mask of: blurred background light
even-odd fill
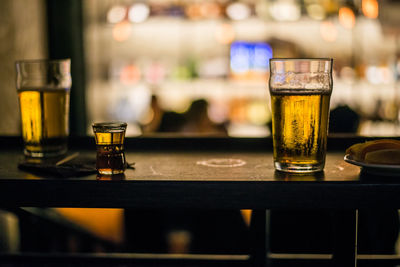
[[[227,77],[229,74],[229,60],[225,57],[214,57],[203,61],[199,63],[198,69],[198,73],[201,77],[206,78],[216,78]]]
[[[369,18],[375,19],[378,17],[379,9],[378,1],[376,0],[362,0],[361,7],[362,5],[362,11],[364,15],[365,16]]]
[[[306,6],[306,10],[309,17],[316,20],[323,20],[326,16],[324,8],[319,4],[315,3],[314,3]]]
[[[114,40],[118,41],[120,42],[125,41],[130,37],[132,29],[130,23],[126,21],[122,21],[114,25],[112,32],[112,33]]]
[[[113,117],[118,120],[130,122],[136,122],[140,120],[146,113],[151,100],[151,93],[148,87],[143,85],[138,85],[127,90],[124,90],[124,92],[120,94],[113,106],[111,112]],[[130,127],[134,127],[134,123],[130,123],[128,128]]]
[[[371,65],[367,67],[366,72],[366,77],[368,81],[372,84],[389,84],[393,82],[394,78],[393,72],[390,70],[388,66],[381,66]]]
[[[253,56],[251,64],[253,69],[256,70],[261,71],[265,71],[269,69],[269,59],[272,58],[272,49],[269,44],[265,43],[256,43],[255,42],[253,50],[254,48]]]
[[[296,1],[292,0],[277,0],[270,5],[270,14],[272,18],[278,21],[296,21],[300,19],[301,15],[301,10],[300,6]]]
[[[136,66],[132,64],[129,64],[122,68],[120,76],[120,82],[125,85],[133,85],[137,83],[140,79],[141,75],[140,69]]]
[[[147,67],[145,73],[145,77],[146,81],[150,84],[159,84],[165,79],[166,73],[167,72],[165,66],[162,64],[157,62],[153,62]]]
[[[320,33],[323,40],[327,42],[332,42],[336,41],[338,33],[336,26],[330,21],[322,21],[320,25]]]
[[[269,44],[260,42],[256,43],[240,41],[238,41],[231,44],[231,69],[233,74],[238,74],[247,72],[253,70],[267,72],[269,65],[269,59],[272,58],[272,49]]]
[[[135,3],[130,6],[128,14],[128,17],[131,22],[138,23],[143,22],[148,18],[150,13],[150,9],[148,5],[144,3]]]
[[[354,79],[356,78],[356,74],[355,70],[351,67],[347,66],[344,66],[340,71],[340,76],[342,80],[348,83],[353,83]]]
[[[112,7],[111,7],[107,13],[107,20],[108,22],[113,24],[118,23],[124,20],[126,16],[127,11],[126,7],[125,7],[121,5],[116,5]]]
[[[235,33],[234,29],[231,24],[225,23],[218,25],[215,32],[215,37],[218,43],[225,45],[229,44],[234,41],[235,37]]]
[[[258,125],[266,125],[271,118],[271,115],[269,111],[269,108],[266,102],[264,101],[255,100],[248,104],[247,112],[248,120],[252,123]]]
[[[355,25],[355,15],[352,9],[348,7],[342,7],[339,9],[339,13],[338,16],[339,22],[344,28],[348,29],[352,29]]]
[[[233,20],[243,20],[249,18],[251,14],[251,10],[249,6],[247,4],[239,2],[235,2],[231,4],[226,8],[226,13],[229,18]]]
[[[251,46],[249,43],[243,42],[235,42],[231,44],[230,57],[230,63],[231,69],[233,73],[242,73],[248,71],[250,68],[250,60]]]
[[[203,18],[208,18],[213,19],[218,18],[221,14],[221,10],[220,6],[216,3],[212,2],[205,2],[200,5],[200,13]]]
[[[188,18],[191,19],[195,20],[196,19],[200,19],[201,17],[201,11],[200,4],[196,3],[190,3],[192,4],[188,4],[185,9],[185,13]]]
[[[208,110],[208,115],[210,119],[211,120],[216,123],[223,123],[229,119],[229,109],[228,104],[223,101],[213,100],[215,101],[211,101]]]

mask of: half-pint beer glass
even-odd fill
[[[16,68],[17,75],[16,80],[16,85],[18,93],[20,108],[22,127],[22,135],[24,143],[24,154],[29,157],[38,157],[38,158],[55,156],[63,154],[67,151],[67,140],[69,133],[69,104],[71,83],[70,66],[70,59],[62,60],[32,60],[16,61]]]
[[[330,97],[332,92],[332,59],[284,59],[274,58],[270,60],[270,72],[269,87],[271,98],[272,120],[273,149],[274,163],[276,169],[280,171],[298,173],[317,172],[323,170],[325,163],[328,127]]]

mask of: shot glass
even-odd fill
[[[333,60],[328,58],[316,59],[284,59],[274,58],[270,60],[270,72],[269,87],[271,98],[273,147],[274,167],[279,171],[298,173],[318,172],[324,169],[326,155],[330,99],[333,85],[332,78],[332,66]]]
[[[43,158],[61,155],[67,152],[67,140],[69,132],[70,87],[71,88],[70,59],[64,59],[62,60],[24,60],[16,62],[16,84],[18,95],[21,115],[22,135],[24,143],[24,153],[27,157],[36,158]]]
[[[100,123],[94,123],[92,126],[95,137],[97,154],[96,157],[96,169],[100,175],[113,175],[125,173],[124,172],[127,166],[126,162],[124,150],[124,142],[127,123],[123,122],[102,122]]]

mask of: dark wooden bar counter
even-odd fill
[[[252,264],[258,266],[267,264],[262,252],[266,245],[262,237],[265,233],[265,211],[269,209],[327,209],[344,214],[349,218],[349,231],[343,228],[350,235],[346,240],[351,242],[334,252],[333,260],[337,259],[337,266],[355,266],[355,234],[356,210],[361,209],[400,208],[400,175],[381,176],[365,173],[358,167],[344,162],[343,158],[346,147],[357,142],[366,141],[363,137],[331,137],[328,142],[329,146],[325,171],[314,175],[288,175],[274,171],[272,159],[272,147],[270,139],[182,138],[134,138],[126,140],[126,158],[129,163],[134,163],[135,169],[128,169],[123,177],[115,179],[99,179],[96,174],[80,177],[65,178],[59,177],[46,177],[20,170],[17,166],[19,161],[23,160],[21,143],[18,137],[2,137],[1,140],[5,147],[0,153],[0,205],[5,208],[22,207],[70,207],[125,208],[189,208],[212,209],[254,209],[252,227],[260,235],[255,242],[258,247],[252,257]],[[95,142],[89,137],[70,139],[70,153],[79,151],[81,156],[95,158]],[[396,260],[392,257],[390,261]]]

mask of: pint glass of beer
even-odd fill
[[[124,142],[127,123],[123,122],[103,122],[99,123],[95,123],[92,125],[95,137],[97,154],[96,159],[96,168],[99,174],[104,175],[111,175],[120,174],[124,173],[127,164],[126,163],[124,151]]]
[[[270,71],[269,88],[271,97],[272,119],[273,150],[274,162],[275,168],[280,171],[298,173],[317,172],[323,170],[325,163],[327,140],[330,98],[332,91],[332,59],[284,59],[274,58],[270,60]]]
[[[36,60],[16,61],[16,68],[17,75],[16,80],[16,85],[19,99],[22,129],[22,135],[24,143],[24,154],[29,157],[34,157],[41,158],[61,155],[67,152],[67,140],[69,133],[69,122],[70,90],[71,86],[70,63],[68,58],[63,60]]]

